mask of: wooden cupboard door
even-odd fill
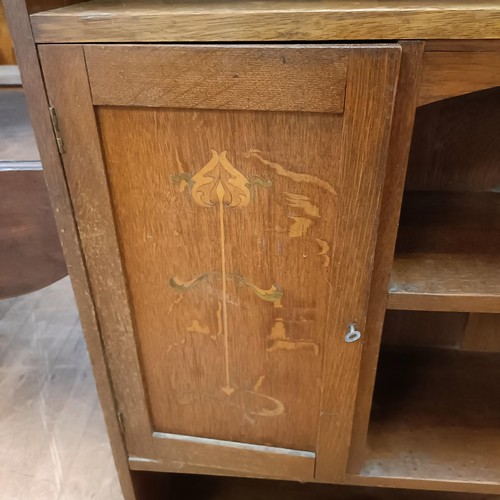
[[[332,471],[344,470],[348,449],[362,342],[346,343],[345,336],[351,323],[363,331],[377,228],[386,149],[399,63],[398,46],[119,46],[95,45],[87,46],[42,46],[40,51],[50,102],[56,108],[64,149],[63,158],[111,374],[133,467],[235,472],[253,475],[313,479],[316,459]]]

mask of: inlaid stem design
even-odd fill
[[[252,202],[254,186],[258,185],[267,188],[271,186],[271,181],[262,179],[258,177],[247,178],[231,164],[227,157],[227,151],[223,151],[219,154],[215,150],[211,150],[212,157],[209,161],[200,171],[193,175],[185,172],[172,177],[172,181],[177,184],[187,183],[191,197],[198,206],[206,208],[217,207],[219,227],[219,240],[221,256],[220,276],[222,281],[222,323],[224,343],[225,371],[225,386],[221,389],[229,397],[235,390],[231,383],[229,355],[229,342],[227,282],[228,276],[251,288],[257,296],[266,301],[280,301],[283,293],[279,285],[272,285],[269,290],[264,290],[258,287],[242,276],[235,273],[228,273],[226,267],[226,253],[224,207],[231,208],[245,208]],[[180,282],[174,277],[169,280],[169,285],[184,292],[212,275],[217,275],[217,272],[208,272],[200,275],[187,282]]]
[[[194,202],[201,207],[209,208],[220,205],[222,196],[222,204],[230,208],[244,208],[252,202],[254,186],[259,186],[268,188],[272,185],[271,180],[254,177],[247,178],[232,165],[227,157],[227,151],[222,151],[220,154],[211,149],[212,157],[209,161],[200,171],[193,175],[185,172],[172,176],[172,180],[176,185],[185,181],[188,185],[190,194]]]
[[[280,301],[283,296],[283,290],[278,284],[274,284],[268,289],[263,289],[252,283],[239,273],[229,272],[231,273],[226,273],[226,280],[234,280],[239,285],[246,286],[252,290],[256,296],[265,301],[272,302]],[[174,288],[180,291],[187,291],[211,277],[221,278],[221,273],[217,271],[200,274],[189,281],[183,281],[178,278],[174,277],[169,280],[169,285]]]

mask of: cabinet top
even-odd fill
[[[368,40],[426,39],[500,39],[500,0],[473,1],[469,0],[272,0],[265,1],[241,0],[92,0],[60,8],[39,12],[31,16],[35,40],[40,43],[77,42],[217,42]]]

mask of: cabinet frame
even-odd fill
[[[324,366],[332,368],[325,372],[317,452],[300,451],[155,432],[152,425],[140,365],[127,289],[116,232],[85,57],[85,45],[40,45],[39,50],[50,103],[55,108],[64,145],[63,160],[97,312],[99,325],[129,456],[131,469],[184,471],[330,482],[343,481],[347,463],[362,344],[346,344],[343,331],[325,337]],[[373,260],[378,217],[373,218],[380,204],[393,103],[399,70],[400,46],[388,44],[384,45],[333,46],[349,55],[342,147],[343,165],[362,165],[363,179],[356,168],[344,168],[344,185],[358,186],[355,191],[340,192],[339,202],[347,214],[358,214],[363,221],[372,217],[372,222],[352,225],[346,216],[337,241],[370,241],[366,248],[353,249],[342,243],[339,255],[356,254],[345,269],[338,269],[337,281],[345,283],[341,296],[331,302],[330,317],[344,318],[338,322],[347,325],[354,317],[359,328],[364,330],[369,291],[369,275]],[[361,127],[366,133],[360,144],[353,140]]]

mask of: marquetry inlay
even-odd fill
[[[285,408],[282,402],[260,392],[260,388],[264,375],[260,377],[254,385],[254,390],[239,390],[232,381],[229,351],[228,305],[227,282],[232,281],[241,286],[248,287],[261,300],[273,303],[274,321],[269,337],[268,353],[278,350],[310,349],[318,355],[318,345],[310,340],[295,340],[287,338],[284,320],[282,300],[285,291],[276,282],[267,288],[262,288],[253,283],[249,278],[235,272],[227,270],[226,255],[226,235],[224,217],[224,209],[243,209],[253,203],[255,187],[270,188],[273,181],[255,176],[246,176],[232,164],[228,157],[228,151],[217,152],[211,149],[211,159],[196,173],[183,172],[172,177],[172,182],[178,186],[181,192],[187,192],[197,206],[205,208],[216,208],[219,231],[219,243],[221,258],[221,266],[220,270],[206,272],[187,279],[172,276],[169,280],[169,286],[180,292],[186,292],[206,281],[219,282],[222,289],[221,298],[216,308],[218,330],[214,338],[222,337],[224,346],[225,374],[225,384],[221,391],[229,397],[237,391],[242,393],[243,397],[255,410],[246,413],[262,416],[278,416],[284,412]],[[293,217],[289,231],[289,238],[304,236],[313,220],[320,218],[319,208],[304,194],[287,192],[283,194],[287,205],[301,209],[304,213],[304,217]],[[292,172],[277,164],[267,161],[255,149],[244,155],[255,157],[274,171],[276,175],[287,177],[299,184],[314,184],[335,195],[335,189],[328,183],[314,176]],[[319,254],[324,256],[326,267],[329,263],[329,246],[326,241],[317,240],[320,250]],[[206,327],[193,320],[187,331],[205,334],[209,333]],[[260,398],[262,404],[257,403]]]

